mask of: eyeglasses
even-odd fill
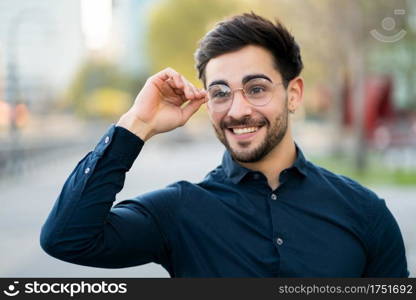
[[[247,101],[251,104],[255,106],[264,106],[268,104],[271,100],[274,94],[275,86],[282,84],[282,82],[278,83],[273,83],[266,79],[262,78],[256,78],[251,80],[244,84],[242,88],[232,90],[228,85],[222,84],[216,84],[209,87],[207,91],[209,100],[208,103],[213,111],[220,112],[226,111],[230,108],[233,101],[235,92],[241,90]]]

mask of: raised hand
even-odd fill
[[[195,87],[180,74],[171,68],[167,68],[149,78],[135,100],[133,105],[120,119],[117,125],[125,128],[136,134],[143,140],[147,140],[152,136],[156,134],[169,131],[184,125],[206,100],[206,92]]]

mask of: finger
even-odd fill
[[[202,89],[198,89],[198,93],[200,98],[205,98],[207,97],[207,93],[206,91]]]
[[[177,95],[184,95],[186,99],[190,100],[197,99],[201,98],[196,88],[180,74],[171,68],[167,68],[154,75],[158,80],[165,81],[167,82]],[[178,92],[181,88],[183,92]]]
[[[162,80],[165,81],[172,77],[173,77],[179,73],[174,70],[175,69],[170,68],[166,68],[159,72],[154,75],[154,77]]]
[[[182,96],[184,95],[183,89],[177,89],[175,88],[174,90],[175,94]]]
[[[184,95],[186,99],[192,99],[192,92],[187,84],[187,82],[183,77],[183,76],[178,73],[171,72],[167,71],[168,76],[162,74],[162,76],[166,76],[163,78],[168,78],[166,81],[173,90],[174,90],[175,94],[180,96]]]
[[[192,89],[195,96],[195,99],[199,99],[205,97],[205,94],[202,89],[200,89],[194,86],[192,83],[188,82]]]
[[[194,98],[193,92],[189,84],[188,85],[186,81],[184,84],[184,92],[186,99],[191,100],[195,99]]]
[[[201,98],[207,98],[208,94],[206,90],[202,89],[199,89],[199,92],[201,96]]]
[[[178,87],[177,82],[173,79],[175,78],[171,77],[169,79],[165,81],[169,86],[175,93],[181,95],[179,94],[183,94],[182,89],[183,88]]]
[[[187,84],[187,85],[188,85],[193,97],[190,99],[197,99],[201,98],[201,95],[199,93],[198,87],[197,89],[191,82],[187,81],[186,80]]]
[[[195,85],[190,84],[195,97],[194,99],[198,99],[200,98],[198,89],[194,86]]]
[[[199,99],[203,97],[203,95],[200,90],[201,89],[199,89],[195,87],[194,87],[197,100],[198,99]]]
[[[188,100],[190,100],[194,98],[193,96],[193,92],[189,85],[189,82],[181,75],[180,74],[180,79],[183,84],[183,88],[185,96]]]
[[[196,91],[191,83],[188,82],[187,84],[191,95],[190,101],[191,100],[197,99]]]
[[[175,83],[177,88],[182,89],[183,89],[184,85],[184,83],[182,79],[182,75],[181,75],[178,73],[176,73],[173,77],[173,79]]]
[[[190,101],[182,108],[183,124],[187,122],[194,113],[196,113],[203,103],[205,102],[204,99],[198,99],[200,100],[196,100]]]
[[[150,78],[150,81],[152,81],[156,83],[160,86],[165,82],[169,84],[169,86],[173,89],[179,89],[183,88],[183,83],[180,79],[180,74],[173,69],[171,68],[167,68],[157,73]]]

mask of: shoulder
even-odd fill
[[[201,181],[197,182],[192,182],[184,180],[178,181],[171,185],[166,188],[170,189],[175,190],[176,195],[176,199],[172,200],[176,202],[176,207],[181,207],[199,205],[198,203],[206,202],[210,199],[216,198],[219,194],[224,195],[224,193],[229,193],[234,191],[223,170],[222,166],[219,166],[209,172]]]
[[[367,218],[371,218],[375,215],[379,214],[381,211],[386,209],[385,201],[379,197],[376,193],[367,187],[359,183],[359,182],[341,174],[337,174],[327,169],[309,162],[308,163],[308,167],[310,170],[312,175],[311,180],[317,185],[321,186],[325,192],[332,192],[337,194],[341,198],[357,209],[358,208],[361,212],[365,214]]]
[[[309,165],[312,170],[312,179],[316,185],[321,185],[320,193],[328,195],[335,195],[338,204],[342,202],[342,207],[346,208],[351,216],[352,216],[362,230],[367,241],[368,241],[370,236],[376,232],[382,232],[381,228],[389,228],[393,230],[397,226],[394,218],[386,204],[386,201],[378,196],[375,192],[356,181],[346,176],[334,173],[329,170],[311,163]]]
[[[169,185],[163,188],[144,193],[135,197],[134,199],[146,205],[156,208],[163,206],[164,207],[179,208],[189,197],[193,197],[204,190],[204,186],[205,180],[199,183],[193,183],[189,181],[184,180],[180,180]]]

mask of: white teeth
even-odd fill
[[[232,128],[233,133],[237,135],[238,135],[254,132],[258,130],[258,127],[249,127],[245,128]]]

